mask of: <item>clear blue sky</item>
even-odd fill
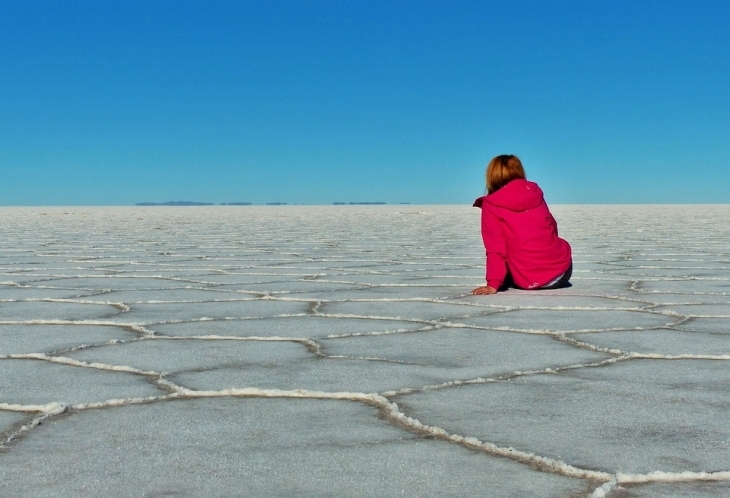
[[[145,201],[192,200],[218,203],[235,201],[328,204],[338,200],[428,203],[469,203],[482,192],[485,163],[495,154],[514,153],[522,158],[529,178],[540,182],[550,203],[730,202],[730,2],[725,0],[487,1],[363,0],[305,1],[71,1],[0,0],[0,205],[122,205]]]

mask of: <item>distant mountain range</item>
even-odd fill
[[[367,202],[334,202],[333,205],[384,205],[387,203],[383,202],[369,202],[365,201]]]
[[[216,205],[213,203],[200,202],[190,201],[169,201],[161,203],[151,202],[144,202],[136,203],[135,206],[209,206]],[[334,202],[333,205],[384,205],[388,203],[384,202],[372,202],[366,201],[364,202]],[[228,203],[220,203],[220,205],[235,206],[249,206],[254,204],[250,202],[230,202]],[[289,203],[283,202],[270,202],[265,205],[286,205]],[[403,202],[399,204],[411,204],[408,202]]]
[[[213,203],[200,202],[188,201],[168,201],[163,203],[149,202],[143,202],[134,204],[137,206],[207,206],[216,205]],[[249,202],[232,202],[230,203],[221,203],[221,205],[253,205]]]
[[[200,206],[213,205],[213,203],[208,203],[188,201],[169,201],[162,203],[148,202],[136,203],[135,206]]]

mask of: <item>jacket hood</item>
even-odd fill
[[[478,198],[473,205],[476,207],[483,207],[484,203],[518,212],[538,207],[544,200],[543,193],[539,186],[535,183],[522,179],[517,179],[511,181],[506,185],[492,194]]]

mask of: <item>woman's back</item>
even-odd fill
[[[482,208],[482,234],[487,253],[487,283],[490,287],[499,288],[502,284],[508,271],[518,287],[529,289],[542,287],[566,271],[571,263],[571,249],[569,244],[558,236],[557,225],[544,200],[543,193],[538,185],[523,179],[514,179],[493,193],[477,200],[475,204]]]

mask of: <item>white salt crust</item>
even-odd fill
[[[409,395],[579,371],[642,361],[651,372],[651,362],[724,362],[730,360],[730,349],[709,338],[730,333],[725,319],[730,318],[730,229],[725,221],[730,214],[729,206],[557,206],[554,210],[563,234],[573,245],[575,269],[571,288],[534,293],[514,290],[483,298],[469,296],[469,291],[483,282],[483,250],[478,232],[478,211],[460,207],[370,207],[366,209],[345,207],[148,210],[135,208],[0,208],[0,304],[9,311],[0,314],[0,325],[22,334],[32,326],[106,327],[131,333],[133,337],[77,344],[59,350],[0,355],[0,374],[6,361],[48,362],[71,369],[90,369],[142,377],[160,391],[158,395],[107,399],[72,404],[47,393],[48,404],[5,403],[0,392],[0,410],[28,414],[34,418],[4,434],[3,452],[21,451],[24,437],[49,419],[81,412],[165,401],[214,398],[257,398],[339,400],[376,406],[384,421],[407,432],[480,452],[485,458],[504,457],[544,472],[584,481],[592,487],[587,496],[605,498],[626,485],[730,481],[730,467],[632,473],[620,468],[582,468],[580,464],[500,444],[409,417]],[[447,333],[464,330],[498,335],[503,342],[518,336],[549,337],[567,352],[580,350],[596,359],[570,363],[568,354],[547,357],[540,368],[525,368],[520,360],[502,374],[443,379],[376,392],[342,390],[284,389],[238,386],[215,389],[193,389],[169,380],[170,372],[107,361],[77,360],[135,342],[161,345],[183,342],[191,348],[207,343],[295,344],[314,361],[364,362],[375,373],[382,362],[411,369],[415,362],[399,358],[398,349],[384,348],[387,338],[420,333],[430,358],[442,356],[447,363],[459,364],[459,354],[437,341]],[[291,334],[266,333],[272,320],[291,322]],[[694,333],[692,352],[679,351],[673,340]],[[271,357],[267,366],[272,377],[288,368]],[[625,347],[645,332],[644,351]],[[215,326],[225,327],[226,334],[205,332]],[[673,230],[678,219],[684,220],[682,234]],[[207,370],[253,367],[222,365]],[[331,324],[324,333],[317,332],[322,323]],[[728,393],[718,386],[718,401]],[[186,327],[185,334],[174,334],[181,325]]]

